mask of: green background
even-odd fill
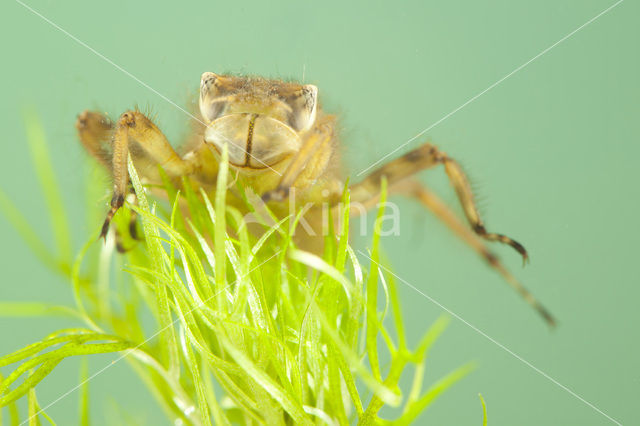
[[[413,201],[397,200],[402,208],[401,235],[383,241],[396,273],[469,323],[621,423],[640,424],[636,401],[640,394],[639,283],[637,270],[639,227],[638,177],[640,92],[639,5],[627,0],[467,105],[399,152],[405,152],[428,138],[461,162],[473,179],[488,227],[522,241],[531,252],[532,263],[523,270],[518,256],[502,246],[494,248],[513,271],[558,316],[561,325],[553,332],[469,249]],[[343,157],[352,176],[461,105],[614,3],[606,0],[513,2],[509,1],[453,1],[361,3],[261,2],[61,2],[26,0],[31,7],[181,106],[190,103],[203,71],[235,72],[301,79],[317,85],[326,110],[340,114]],[[73,227],[76,250],[86,238],[84,186],[85,158],[73,126],[76,114],[87,108],[108,111],[113,117],[137,104],[157,112],[159,125],[172,141],[180,141],[189,119],[179,110],[13,0],[0,4],[2,52],[0,184],[46,241],[52,242],[45,206],[30,162],[20,109],[32,105],[42,118]],[[486,399],[490,425],[607,425],[611,421],[455,317],[429,356],[426,384],[470,360],[477,360],[479,368],[449,391],[420,417],[420,423],[442,425],[481,425],[480,391]],[[72,305],[70,286],[39,264],[3,217],[0,221],[2,240],[0,300],[43,300]],[[124,361],[91,380],[95,423],[167,424],[160,411]],[[59,320],[0,318],[0,352],[7,353],[72,323]],[[444,310],[399,282],[411,342],[416,343],[421,334]],[[65,361],[38,388],[43,407],[78,384],[77,361]],[[77,422],[77,391],[47,410],[62,425]],[[422,176],[453,206],[456,200],[439,169]],[[97,371],[114,359],[114,355],[90,358],[91,372]]]

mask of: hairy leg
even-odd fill
[[[361,202],[379,194],[381,178],[385,177],[391,186],[423,170],[439,165],[443,165],[450,181],[454,188],[465,215],[474,232],[483,239],[490,241],[497,241],[509,245],[521,254],[524,262],[529,258],[525,249],[521,244],[505,235],[487,232],[478,212],[468,179],[458,163],[431,144],[425,144],[375,170],[362,181],[350,187],[352,200]]]
[[[104,166],[110,169],[111,158],[112,154],[111,149],[111,137],[113,130],[113,124],[111,120],[103,114],[95,112],[85,111],[78,115],[76,123],[76,127],[80,141],[89,154]]]
[[[505,281],[521,295],[525,301],[535,309],[551,327],[555,325],[555,320],[548,310],[506,269],[497,256],[488,249],[478,235],[473,232],[459,220],[455,214],[432,192],[425,186],[416,180],[408,179],[392,188],[393,192],[401,193],[416,199],[433,213],[444,223],[460,238],[482,257],[489,265],[503,277]]]
[[[113,126],[100,113],[84,112],[79,116],[77,126],[81,141],[91,155],[97,158],[107,167],[111,170],[114,183],[113,196],[111,200],[111,206],[102,228],[101,237],[105,236],[108,231],[111,220],[117,211],[124,203],[129,184],[129,177],[127,165],[127,158],[131,152],[135,164],[150,164],[162,166],[170,176],[179,176],[189,174],[192,168],[191,164],[183,160],[170,145],[166,138],[153,122],[143,114],[137,111],[127,111],[121,115],[117,122]],[[105,142],[111,137],[110,150]]]

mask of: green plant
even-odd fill
[[[296,249],[291,236],[300,215],[280,219],[259,237],[249,233],[239,211],[226,205],[227,169],[225,152],[213,200],[203,191],[194,190],[186,179],[180,192],[166,181],[163,189],[169,202],[150,201],[130,161],[129,170],[139,204],[122,209],[113,222],[124,236],[132,210],[141,218],[144,242],[122,241],[131,251],[114,259],[114,238],[98,243],[97,229],[72,262],[69,229],[40,124],[33,115],[26,121],[29,144],[51,214],[57,249],[55,255],[41,241],[4,194],[0,191],[0,208],[41,260],[71,281],[75,307],[51,306],[45,303],[1,303],[0,312],[6,316],[66,315],[77,319],[83,327],[57,331],[27,347],[0,358],[0,367],[19,364],[0,381],[0,406],[8,406],[13,424],[20,422],[16,400],[27,396],[30,423],[37,424],[39,415],[54,423],[38,405],[34,387],[66,357],[116,352],[128,362],[160,404],[169,419],[195,425],[252,423],[281,424],[388,423],[377,416],[383,405],[403,406],[397,424],[410,424],[437,396],[470,371],[471,365],[461,367],[424,391],[422,384],[427,352],[447,323],[446,317],[436,321],[412,351],[407,344],[395,282],[378,267],[380,227],[383,209],[379,209],[370,253],[373,263],[365,270],[349,244],[349,193],[344,193],[341,227],[328,235],[322,257]],[[81,378],[81,424],[90,424],[88,366],[83,363]],[[403,393],[398,386],[401,373],[411,364],[415,370],[412,387]],[[120,265],[117,285],[108,277],[113,261]],[[102,191],[93,179],[88,179],[91,197]],[[155,328],[143,327],[143,318],[152,316]],[[94,214],[92,225],[101,223]],[[381,288],[386,297],[378,301]]]

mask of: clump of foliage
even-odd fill
[[[229,179],[225,155],[220,169],[216,191],[212,196],[192,187],[186,179],[180,192],[167,181],[162,189],[169,201],[152,201],[130,161],[129,168],[138,203],[121,210],[113,221],[121,235],[127,235],[128,220],[133,211],[139,216],[144,241],[123,240],[121,244],[130,249],[125,255],[114,255],[114,232],[103,243],[97,240],[98,228],[73,261],[69,229],[40,124],[33,116],[27,120],[27,138],[51,214],[57,251],[50,251],[1,191],[0,208],[34,251],[48,266],[69,278],[76,306],[64,307],[38,303],[2,302],[0,310],[4,316],[68,315],[80,322],[78,328],[59,330],[30,345],[0,358],[0,367],[13,366],[13,370],[0,379],[0,406],[8,406],[12,424],[21,422],[16,400],[27,396],[29,424],[38,424],[40,416],[54,423],[36,401],[35,386],[67,357],[116,352],[116,362],[125,358],[173,423],[200,425],[221,424],[376,424],[389,422],[378,417],[383,405],[401,407],[394,422],[405,425],[413,421],[438,395],[469,371],[470,366],[463,366],[423,391],[423,377],[427,352],[446,324],[446,319],[439,319],[412,350],[407,343],[395,281],[380,266],[379,238],[383,209],[379,209],[370,250],[371,265],[364,267],[349,244],[349,193],[344,193],[341,226],[327,237],[322,257],[297,249],[291,234],[300,216],[280,218],[259,237],[249,232],[240,212],[224,202]],[[81,424],[89,425],[89,375],[84,362],[80,388]],[[411,389],[400,390],[398,379],[409,366],[414,374]],[[91,198],[101,191],[101,179],[89,178]],[[101,223],[94,214],[91,226]],[[109,276],[115,268],[118,280]]]

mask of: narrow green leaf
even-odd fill
[[[487,426],[488,422],[487,417],[487,410],[485,401],[481,393],[478,394],[478,395],[480,399],[482,407],[483,413],[483,426]]]
[[[35,389],[31,388],[28,393],[28,416],[29,426],[40,426],[41,424],[39,418],[40,410],[36,398]]]
[[[467,375],[476,368],[474,363],[470,363],[453,371],[430,387],[422,397],[409,406],[405,413],[396,422],[397,425],[407,425],[412,424],[419,415],[438,397],[455,383]]]
[[[185,355],[185,361],[189,370],[191,373],[191,379],[196,390],[196,394],[198,403],[198,408],[201,421],[204,426],[211,426],[210,416],[208,406],[205,390],[197,360],[190,345],[186,340],[185,334],[181,332],[180,341],[183,352]]]
[[[27,221],[22,214],[4,192],[0,188],[0,210],[22,238],[34,254],[39,258],[41,262],[52,270],[66,274],[65,266],[60,263],[58,259],[49,249]]]
[[[366,343],[367,353],[373,374],[377,380],[381,380],[381,375],[378,357],[377,338],[379,327],[377,308],[378,263],[379,259],[379,244],[382,222],[386,200],[386,190],[387,182],[383,177],[381,184],[381,197],[378,211],[374,226],[374,230],[371,254],[372,260],[366,286],[366,308],[367,312],[366,319]]]
[[[160,321],[160,337],[164,360],[171,374],[175,375],[179,374],[179,365],[177,341],[171,316],[169,299],[167,287],[165,282],[158,281],[156,291],[156,308]],[[149,248],[150,260],[155,269],[164,271],[164,264],[161,253],[164,251],[158,239],[159,235],[159,231],[152,221],[144,220],[143,227],[146,241]],[[145,191],[141,183],[130,155],[128,156],[128,169],[131,181],[137,197],[140,210],[147,212],[151,212],[146,196]]]
[[[81,386],[80,385],[79,406],[79,414],[80,420],[79,422],[81,426],[90,426],[90,416],[89,393],[89,387],[88,380],[89,382],[88,367],[88,361],[87,357],[83,357],[81,362],[80,371],[80,376],[79,378]]]
[[[216,263],[215,264],[215,275],[216,291],[220,291],[226,285],[226,264],[225,249],[226,221],[225,214],[227,185],[228,167],[228,146],[224,144],[218,174],[215,198],[215,221],[214,250]],[[218,293],[217,306],[222,312],[226,312],[226,303],[222,293]]]
[[[35,302],[0,302],[0,317],[37,317],[41,316],[50,317],[56,317],[71,318],[78,319],[83,317],[79,312],[72,308],[64,306],[52,305],[47,303]]]
[[[58,253],[63,262],[69,266],[72,256],[71,234],[66,215],[64,204],[51,161],[43,128],[40,120],[33,110],[27,110],[24,114],[26,133],[28,143],[34,167],[44,194],[48,209],[55,238]]]

